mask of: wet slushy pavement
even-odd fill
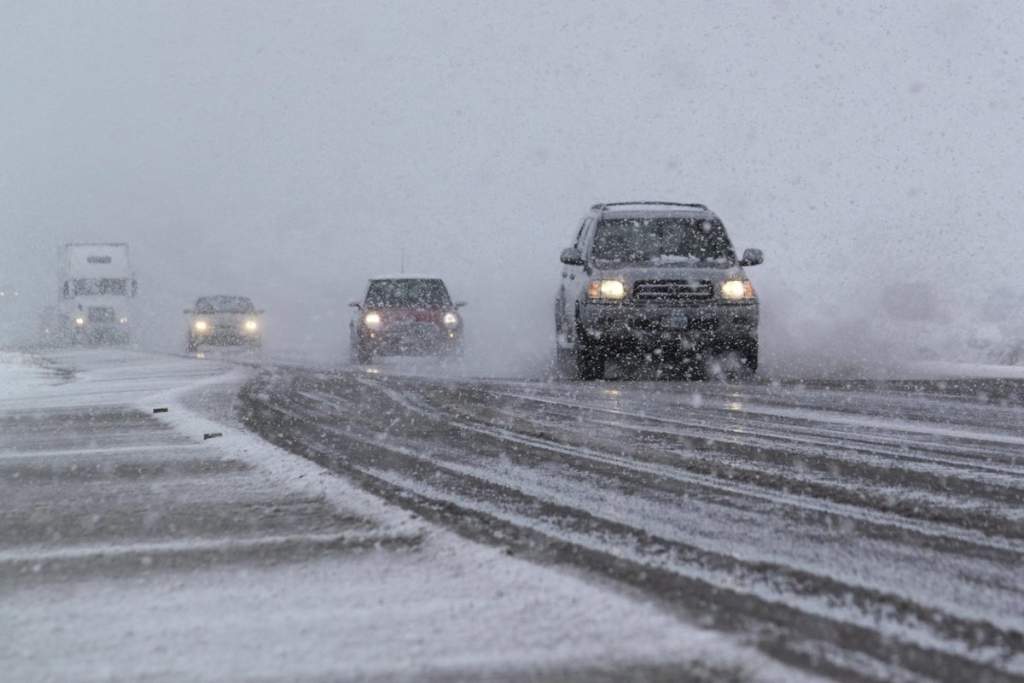
[[[503,550],[466,541],[360,490],[313,463],[272,447],[230,420],[238,388],[254,371],[228,363],[117,351],[82,351],[33,356],[7,354],[0,368],[0,596],[0,658],[7,680],[624,680],[793,680],[798,675],[729,636],[697,627],[691,621],[612,584],[516,559]]]

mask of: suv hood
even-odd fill
[[[737,265],[725,267],[695,266],[680,264],[658,266],[646,265],[617,265],[611,264],[607,267],[595,267],[589,278],[594,279],[621,279],[627,284],[647,280],[705,280],[718,283],[731,279],[741,279],[746,277],[742,268]]]

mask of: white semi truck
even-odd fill
[[[107,344],[128,343],[133,335],[131,325],[133,318],[132,303],[139,287],[130,263],[128,245],[124,243],[70,243],[60,248],[59,258],[60,266],[58,316],[58,326],[66,340],[73,344]]]

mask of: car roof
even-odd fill
[[[680,216],[713,218],[717,220],[717,215],[705,205],[696,203],[661,202],[653,201],[638,201],[634,202],[601,203],[593,205],[590,210],[600,216],[612,216],[621,218],[660,217]]]
[[[641,211],[634,210],[630,211],[605,211],[598,216],[602,218],[687,218],[713,220],[720,220],[718,216],[712,211],[701,211],[697,210],[689,211],[654,211],[649,209]]]
[[[368,280],[371,282],[385,280],[444,280],[440,277],[435,275],[411,274],[399,274],[395,275],[384,275],[372,277]]]

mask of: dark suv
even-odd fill
[[[452,302],[444,282],[439,278],[400,275],[376,278],[369,281],[363,301],[350,304],[358,309],[350,324],[352,361],[360,363],[369,363],[375,355],[456,355],[462,351],[463,320],[458,310],[466,304]]]
[[[561,253],[562,277],[555,310],[558,360],[561,366],[573,370],[581,380],[603,378],[606,359],[622,354],[647,353],[682,364],[700,360],[709,354],[732,352],[745,372],[756,372],[758,360],[758,303],[756,294],[742,267],[763,263],[762,251],[750,248],[738,259],[721,220],[704,205],[646,201],[594,205],[576,231],[574,245]]]

